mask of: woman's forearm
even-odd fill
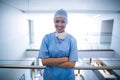
[[[45,66],[57,66],[59,64],[66,62],[68,62],[68,57],[65,57],[61,58],[43,58],[42,60],[42,64]]]
[[[62,63],[61,63],[57,65],[58,67],[69,68],[74,68],[75,66],[75,62],[68,62],[70,61]]]

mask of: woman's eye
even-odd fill
[[[65,23],[65,21],[63,20],[56,20],[55,23],[60,23],[58,22]]]
[[[56,21],[55,22],[55,23],[59,23],[61,21],[58,20]]]
[[[63,20],[60,22],[65,23],[65,21]]]

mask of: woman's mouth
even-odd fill
[[[63,30],[65,28],[62,26],[56,28],[59,30]]]

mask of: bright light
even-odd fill
[[[68,19],[68,25],[66,27],[66,32],[67,32],[71,34],[77,39],[78,47],[79,51],[80,49],[91,48],[92,48],[97,45],[99,44],[99,39],[100,35],[99,37],[100,32],[101,22],[99,18],[100,17],[95,17],[95,15],[88,14],[90,15],[84,14],[69,14]],[[35,44],[37,47],[38,49],[40,46],[41,42],[44,35],[48,33],[53,32],[55,31],[53,21],[53,14],[40,14],[38,15],[34,17],[33,16],[34,26],[34,36]]]

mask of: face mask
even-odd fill
[[[58,33],[57,31],[55,34],[58,39],[65,39],[65,38],[67,34],[66,32]]]

